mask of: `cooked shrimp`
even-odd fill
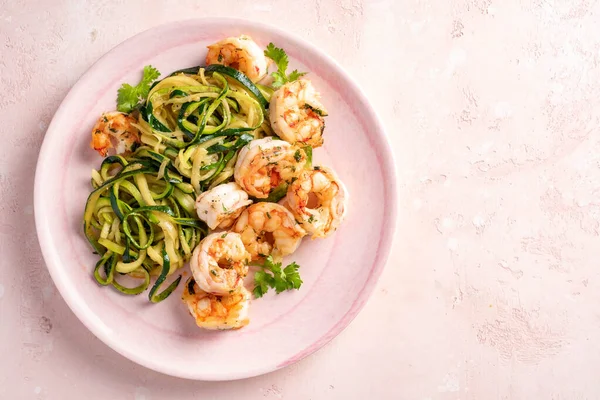
[[[134,118],[127,114],[119,112],[110,112],[102,115],[92,130],[92,136],[91,147],[104,157],[107,155],[110,148],[116,147],[116,153],[119,154],[134,150],[136,144],[140,144],[140,131],[131,124],[136,122]]]
[[[251,81],[256,82],[260,80],[266,75],[268,66],[267,61],[262,49],[247,35],[242,35],[239,37],[231,37],[208,46],[209,50],[206,59],[206,64],[220,64],[234,68],[245,74]]]
[[[290,82],[284,85],[273,94],[270,103],[270,119],[273,129],[278,136],[282,139],[293,144],[300,144],[309,145],[315,148],[323,145],[324,116],[328,115],[320,100],[320,96],[316,91],[310,81],[305,79],[301,79],[296,81]]]
[[[204,291],[190,278],[186,285],[182,296],[182,300],[187,306],[190,313],[195,319],[197,325],[201,328],[212,330],[239,329],[249,323],[248,313],[249,310],[250,292],[242,286],[234,293],[223,296],[217,296]]]
[[[277,140],[268,137],[263,139],[253,140],[240,150],[235,167],[234,176],[237,183],[249,194],[257,198],[267,198],[272,189],[284,182],[289,182],[299,175],[306,162],[306,155],[303,150],[294,147],[285,141]]]
[[[254,261],[270,254],[275,258],[279,259],[294,252],[300,244],[302,237],[307,234],[295,220],[293,215],[284,207],[275,203],[260,202],[249,206],[240,216],[233,227],[233,231],[241,234],[241,238],[247,250],[251,255]]]
[[[347,194],[343,184],[331,169],[315,166],[312,171],[304,170],[298,178],[293,183],[289,185],[285,200],[285,205],[299,221],[304,229],[312,234],[312,238],[323,238],[333,233],[341,223],[345,215]]]
[[[206,292],[217,295],[226,295],[231,293],[239,288],[248,271],[247,263],[250,261],[250,254],[245,250],[243,242],[240,235],[236,233],[222,233],[218,232],[209,235],[202,240],[195,249],[190,260],[190,269],[195,280],[201,289]]]
[[[195,207],[199,218],[207,223],[208,227],[213,230],[217,228],[226,229],[232,225],[244,209],[247,206],[253,202],[248,199],[248,194],[235,182],[222,184],[200,194],[196,200]]]

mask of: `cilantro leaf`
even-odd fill
[[[123,112],[130,112],[137,104],[139,100],[136,89],[130,85],[125,83],[118,89],[117,104],[117,110]]]
[[[148,65],[144,67],[143,72],[143,76],[142,80],[138,86],[143,90],[147,92],[149,89],[153,81],[155,81],[161,74],[158,70],[150,65]]]
[[[274,78],[272,85],[273,88],[278,88],[282,86],[286,83],[286,78],[285,74],[280,74],[279,72],[275,72],[270,75]]]
[[[289,62],[288,57],[284,50],[280,48],[277,48],[271,41],[264,52],[265,56],[270,58],[274,61],[278,68],[278,72],[280,72],[284,77]]]
[[[288,56],[283,49],[277,47],[272,43],[269,44],[264,52],[265,56],[273,60],[277,66],[278,70],[270,75],[274,78],[272,85],[273,88],[277,88],[288,82],[294,81],[307,73],[303,72],[298,72],[298,70],[294,70],[288,76],[286,72],[289,62]]]
[[[294,262],[282,269],[282,264],[274,262],[272,256],[266,257],[262,266],[263,270],[257,271],[254,276],[255,285],[253,290],[254,298],[261,298],[270,288],[275,289],[276,293],[278,294],[284,291],[294,289],[299,289],[303,282],[302,281],[298,272],[299,266],[298,264]]]
[[[150,65],[144,66],[142,80],[135,86],[125,83],[118,89],[117,104],[117,110],[121,112],[129,113],[136,107],[141,100],[145,100],[147,97],[152,83],[160,76],[160,72],[155,68]]]
[[[294,81],[307,74],[306,72],[298,72],[298,70],[293,70],[288,76],[288,80],[290,81]]]

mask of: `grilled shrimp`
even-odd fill
[[[197,325],[201,328],[212,330],[238,329],[250,323],[248,319],[250,295],[249,291],[242,286],[234,293],[223,296],[217,296],[204,291],[190,278],[187,283],[182,296],[182,300],[187,306],[190,313],[195,319]]]
[[[248,272],[248,268],[247,264],[250,260],[250,254],[245,250],[243,242],[240,235],[236,233],[221,233],[219,232],[210,234],[201,241],[195,249],[190,260],[190,268],[195,281],[202,290],[208,293],[216,295],[227,295],[237,290],[242,285],[242,281]]]
[[[290,82],[284,85],[273,94],[270,103],[270,119],[273,129],[278,136],[282,139],[293,144],[300,144],[309,145],[315,148],[323,145],[324,116],[328,115],[320,100],[320,96],[316,91],[310,81],[305,79],[301,79],[296,81]]]
[[[92,130],[92,136],[91,147],[104,157],[107,155],[110,148],[116,147],[116,153],[120,154],[134,150],[136,144],[140,144],[140,131],[130,124],[136,122],[134,118],[127,114],[119,112],[110,112],[102,115]]]
[[[240,150],[234,172],[235,181],[249,194],[257,198],[267,198],[270,192],[282,182],[290,182],[299,175],[306,162],[306,155],[304,151],[293,146],[283,140],[273,140],[270,136],[262,139],[253,140]]]
[[[239,37],[231,37],[208,46],[209,50],[206,59],[206,64],[220,64],[234,68],[245,74],[251,81],[256,82],[263,78],[267,72],[268,63],[262,49],[247,35],[242,35]]]
[[[247,250],[251,255],[253,260],[257,260],[270,254],[275,258],[279,259],[294,252],[300,244],[302,237],[306,235],[305,231],[295,220],[293,215],[284,207],[275,203],[261,202],[249,206],[240,216],[233,227],[233,231],[240,233],[242,241]]]
[[[312,238],[323,238],[333,233],[338,227],[344,218],[346,210],[345,206],[347,195],[346,190],[343,184],[331,169],[315,166],[313,170],[304,170],[297,179],[289,185],[285,200],[285,205],[299,221],[304,229],[312,234]]]
[[[212,230],[218,228],[223,229],[227,229],[234,223],[245,207],[252,203],[248,198],[248,194],[235,182],[222,184],[200,194],[196,200],[195,207],[199,218],[207,223],[208,227]]]

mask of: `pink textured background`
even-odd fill
[[[589,0],[458,0],[454,1],[394,0],[221,1],[217,2],[173,1],[151,7],[142,0],[114,1],[8,1],[0,0],[0,133],[0,399],[6,399],[91,399],[357,399],[364,398],[432,400],[485,399],[600,399],[597,369],[600,365],[600,270],[599,265],[600,199],[600,37],[600,3]],[[386,122],[396,156],[400,190],[400,215],[394,250],[374,296],[350,327],[322,350],[294,366],[257,378],[227,383],[188,382],[157,374],[131,363],[95,339],[71,313],[54,288],[43,263],[35,235],[32,202],[33,170],[45,129],[64,94],[92,62],[123,39],[162,22],[206,15],[228,15],[267,21],[300,35],[329,52],[356,78]]]

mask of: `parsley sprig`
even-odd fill
[[[278,294],[284,291],[294,289],[299,289],[303,282],[299,274],[298,270],[300,266],[297,263],[293,262],[282,269],[282,263],[275,263],[272,257],[268,256],[265,260],[261,270],[256,272],[254,276],[255,285],[253,292],[255,298],[260,298],[271,288],[275,289],[276,293]]]
[[[159,71],[150,65],[144,66],[142,80],[135,86],[125,83],[118,89],[117,104],[117,110],[121,112],[129,113],[137,106],[139,102],[147,98],[151,84],[161,75]]]
[[[270,58],[274,61],[278,68],[278,71],[272,73],[271,75],[274,79],[272,86],[273,88],[277,88],[288,82],[294,81],[307,73],[305,72],[299,72],[298,70],[294,70],[288,75],[286,72],[289,62],[288,57],[284,50],[275,46],[273,43],[269,43],[264,53],[265,56]]]

